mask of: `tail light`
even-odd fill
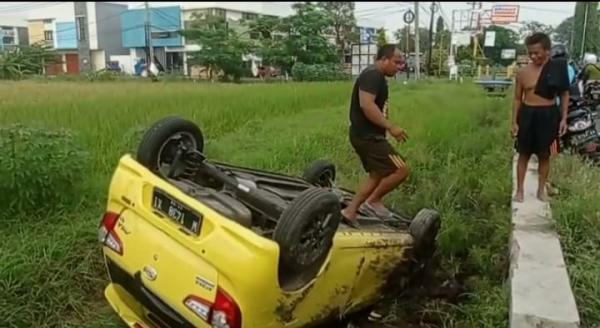
[[[211,324],[213,328],[241,328],[241,312],[239,307],[237,304],[226,292],[219,288],[217,292],[216,298],[213,304],[193,295],[187,297],[184,302],[187,308],[189,309],[206,322]]]
[[[111,212],[107,212],[103,217],[102,221],[99,228],[98,234],[98,238],[99,242],[121,255],[123,255],[123,246],[121,241],[114,229],[119,219],[119,214]]]

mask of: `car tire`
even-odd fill
[[[316,186],[328,188],[333,187],[333,183],[336,177],[336,168],[334,164],[329,161],[325,160],[317,160],[307,167],[303,174],[303,178],[308,182]]]
[[[161,169],[161,162],[168,163],[169,159],[173,160],[177,142],[185,142],[188,147],[192,147],[201,152],[204,150],[204,138],[200,129],[195,123],[179,117],[167,117],[155,123],[151,127],[144,135],[139,145],[137,153],[137,161],[153,172],[166,177],[167,175],[165,171]]]
[[[413,268],[413,275],[420,276],[423,272],[427,270],[436,248],[436,240],[441,224],[440,216],[438,212],[430,209],[421,209],[414,218],[409,226],[408,231],[413,238],[412,256],[415,264],[417,265]]]
[[[276,226],[272,239],[280,245],[280,266],[285,272],[296,273],[313,270],[323,264],[333,244],[333,238],[341,220],[341,206],[336,195],[322,188],[309,188],[295,198],[282,214]],[[303,245],[306,241],[311,241],[314,245]]]

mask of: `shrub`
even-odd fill
[[[76,141],[73,133],[66,130],[51,130],[18,125],[0,126],[0,182],[0,204],[3,213],[7,218],[11,215],[22,214],[36,214],[41,212],[64,207],[69,201],[73,201],[79,193],[88,159],[88,155]]]
[[[319,64],[309,65],[301,63],[298,63],[293,66],[292,71],[292,76],[295,81],[332,81],[347,80],[351,78],[351,74],[347,73],[342,65],[330,64]]]

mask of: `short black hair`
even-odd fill
[[[392,58],[396,49],[399,49],[396,44],[384,44],[379,48],[376,56],[376,60],[387,59]]]
[[[535,32],[527,37],[525,40],[525,45],[530,46],[536,44],[541,44],[544,50],[550,50],[551,46],[551,42],[550,38],[546,33],[540,32]]]

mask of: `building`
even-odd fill
[[[48,68],[46,74],[77,74],[86,69],[97,71],[107,67],[110,61],[111,56],[128,54],[129,50],[122,46],[121,33],[121,15],[127,10],[127,6],[123,5],[105,2],[65,2],[47,6],[43,6],[39,9],[30,12],[27,19],[28,25],[28,36],[30,44],[45,44],[58,53],[62,63]]]
[[[194,52],[200,50],[201,45],[191,42],[177,32],[188,27],[197,15],[211,15],[223,17],[236,32],[244,37],[252,39],[257,37],[242,23],[263,16],[283,17],[294,14],[291,2],[281,2],[277,3],[263,2],[184,2],[180,5],[148,8],[149,22],[151,26],[151,41],[154,53],[154,60],[159,70],[168,73],[182,73],[189,76],[201,76],[204,68],[188,66],[188,57]],[[125,56],[113,56],[112,60],[117,61],[125,72],[137,74],[141,74],[146,65],[146,61],[149,57],[146,36],[146,8],[142,5],[136,5],[122,15],[121,19],[123,47],[128,49],[129,54]],[[243,59],[256,77],[262,62],[261,58],[252,54],[247,54]],[[361,28],[361,33],[365,42],[374,40],[376,28]],[[349,70],[352,62],[352,54],[348,52],[345,60]],[[335,43],[334,35],[329,35],[330,42]]]
[[[169,73],[183,73],[187,71],[186,63],[184,41],[179,31],[183,28],[181,6],[168,6],[166,7],[152,7],[148,9],[148,17],[151,28],[150,32],[154,54],[154,60],[159,70]],[[122,46],[128,49],[129,55],[129,59],[124,56],[113,57],[113,60],[119,61],[125,72],[140,74],[141,63],[145,66],[149,53],[147,38],[146,11],[144,7],[137,9],[130,9],[123,14],[121,23],[122,27]]]
[[[23,20],[14,19],[10,17],[0,17],[0,51],[9,50],[19,46],[25,45],[29,45],[27,27],[27,23]]]

